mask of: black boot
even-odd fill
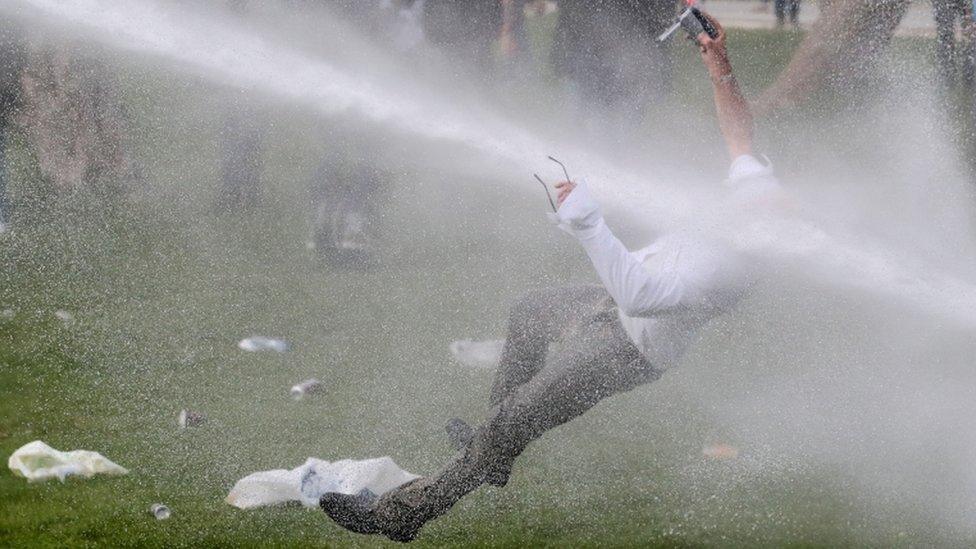
[[[364,490],[358,494],[352,495],[337,493],[327,493],[320,498],[319,505],[337,524],[350,531],[362,534],[382,534],[394,541],[407,543],[415,539],[420,526],[411,526],[411,522],[402,523],[385,520],[377,515],[376,509],[379,498],[368,490]]]
[[[378,534],[383,532],[372,510],[378,497],[366,490],[358,494],[352,495],[337,493],[326,493],[319,499],[319,504],[328,516],[345,529],[362,534]]]

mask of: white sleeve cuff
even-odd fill
[[[760,176],[772,175],[773,171],[772,166],[767,157],[765,164],[752,155],[741,155],[735,159],[730,166],[728,180],[731,184],[732,183]]]
[[[605,224],[597,202],[593,199],[585,182],[580,182],[566,198],[560,206],[556,213],[548,215],[560,228],[580,239],[585,239],[598,234]]]

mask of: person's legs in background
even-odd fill
[[[956,2],[952,0],[932,0],[933,13],[936,25],[936,54],[939,71],[945,85],[949,85],[954,81],[956,72],[955,67],[955,38]]]
[[[258,120],[257,110],[249,105],[240,104],[231,106],[224,114],[220,135],[221,157],[221,182],[216,201],[217,211],[244,211],[258,204],[261,189],[261,180],[263,168],[263,129],[260,125],[264,122]]]
[[[785,22],[786,10],[786,4],[787,0],[774,0],[774,10],[776,19],[776,23],[778,27],[782,27]]]
[[[6,121],[0,121],[0,233],[6,232],[9,227],[9,205],[7,193],[7,165],[6,160],[7,156],[6,151],[8,127]]]
[[[962,40],[960,41],[959,48],[962,52],[962,82],[967,90],[972,90],[976,76],[976,18],[974,18],[974,7],[973,3],[962,0],[956,0],[962,3],[960,11],[962,20],[961,27]],[[971,98],[974,95],[970,93]]]

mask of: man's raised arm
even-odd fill
[[[712,38],[704,32],[697,37],[702,59],[709,73],[712,84],[719,125],[732,161],[743,155],[753,155],[753,119],[749,105],[742,94],[734,75],[726,48],[726,33],[717,20],[709,15],[704,14],[718,31],[716,38]]]

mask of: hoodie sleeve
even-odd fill
[[[555,214],[550,214],[550,218],[562,229],[577,238],[589,257],[602,282],[623,313],[632,317],[647,317],[679,307],[683,293],[681,277],[677,269],[663,269],[653,273],[646,269],[640,257],[630,252],[611,231],[605,222],[597,204],[592,198],[586,185],[581,182],[568,196]]]

